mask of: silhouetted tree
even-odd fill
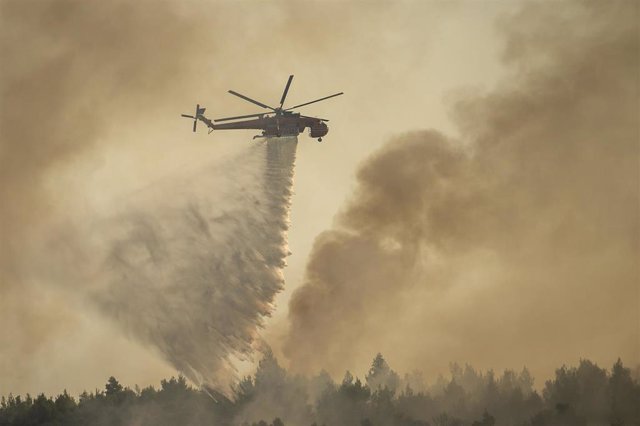
[[[630,369],[624,367],[621,360],[619,358],[612,368],[611,376],[609,380],[611,399],[611,406],[610,423],[615,425],[640,424],[640,387],[638,383],[633,382]]]
[[[365,378],[367,386],[372,390],[377,390],[387,387],[391,392],[395,393],[399,385],[400,381],[398,374],[391,369],[383,357],[382,354],[378,353],[373,361],[370,369]]]
[[[106,394],[108,396],[112,396],[117,394],[123,390],[123,386],[114,378],[116,377],[111,376],[108,380],[106,386],[105,384]]]

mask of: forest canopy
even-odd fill
[[[161,381],[160,387],[126,387],[114,377],[109,377],[103,389],[82,393],[76,398],[65,392],[56,396],[36,395],[3,396],[0,403],[0,426],[49,425],[226,425],[259,426],[310,425],[471,426],[521,425],[539,426],[550,425],[640,425],[640,386],[638,370],[633,371],[618,360],[609,371],[588,360],[581,360],[578,366],[557,368],[554,378],[545,382],[538,392],[534,386],[534,379],[525,367],[520,371],[506,370],[500,374],[479,371],[468,365],[451,364],[449,377],[439,376],[429,385],[418,370],[401,376],[393,370],[380,353],[375,357],[368,372],[362,380],[347,371],[341,381],[336,382],[324,371],[313,377],[288,374],[269,351],[260,362],[255,374],[244,378],[234,389],[234,396],[228,398],[210,389],[196,389],[182,376]]]

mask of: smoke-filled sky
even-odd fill
[[[638,4],[632,1],[604,2],[331,2],[100,1],[4,0],[0,2],[1,90],[0,129],[0,393],[82,391],[114,374],[125,383],[149,384],[175,372],[176,365],[158,343],[150,344],[120,315],[105,315],[91,290],[107,276],[88,276],[83,269],[106,242],[104,222],[153,191],[169,205],[179,203],[175,181],[246,159],[241,172],[257,160],[248,147],[253,132],[193,133],[181,113],[192,113],[197,101],[214,117],[257,112],[251,105],[224,93],[232,88],[267,103],[277,101],[288,74],[296,74],[289,96],[290,105],[344,90],[345,96],[308,107],[305,112],[330,119],[330,132],[321,145],[301,134],[297,154],[286,283],[263,335],[285,364],[297,371],[363,372],[379,350],[397,370],[445,371],[450,361],[469,362],[481,368],[529,367],[538,378],[550,375],[554,366],[586,357],[607,365],[620,356],[631,364],[640,358],[638,110],[639,88]],[[229,176],[211,181],[210,202],[230,203]],[[255,176],[248,172],[233,182],[249,189]],[[60,254],[60,246],[83,251]]]
[[[483,368],[517,362],[528,365],[541,377],[554,365],[583,357],[611,364],[617,355],[636,363],[639,359],[639,212],[638,162],[639,48],[637,7],[630,3],[600,4],[565,5],[552,11],[546,4],[530,5],[500,25],[507,39],[504,60],[514,72],[495,90],[481,96],[463,96],[453,108],[461,136],[453,139],[436,130],[415,130],[395,137],[358,167],[356,190],[332,227],[317,238],[308,261],[305,279],[290,301],[291,333],[286,337],[284,349],[296,369],[327,369],[335,374],[351,365],[362,365],[377,349],[388,355],[393,364],[439,370],[447,360],[468,361]]]

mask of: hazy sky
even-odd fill
[[[355,226],[348,220],[333,221],[338,211],[360,218],[352,193],[386,180],[366,167],[355,177],[360,164],[376,164],[369,156],[387,142],[414,150],[418,166],[436,155],[454,156],[450,185],[478,184],[478,191],[509,199],[517,193],[502,187],[510,173],[499,168],[505,164],[526,165],[529,157],[503,153],[485,139],[501,128],[501,110],[514,127],[529,120],[528,112],[508,113],[518,105],[514,82],[526,91],[549,87],[525,79],[505,80],[513,70],[539,60],[543,76],[572,79],[571,70],[581,70],[579,58],[563,58],[574,46],[587,57],[594,33],[605,32],[625,14],[604,13],[604,19],[569,5],[557,16],[575,24],[559,34],[548,3],[459,1],[355,2],[227,2],[23,1],[1,0],[0,17],[2,103],[0,113],[0,297],[0,394],[27,392],[93,389],[113,374],[126,384],[148,385],[176,372],[153,350],[136,343],[84,302],[78,287],[55,284],[41,273],[52,269],[46,252],[47,241],[60,237],[70,225],[103,217],[142,188],[168,181],[238,153],[254,134],[248,131],[193,134],[180,113],[191,113],[197,102],[207,107],[207,115],[213,117],[259,112],[253,106],[225,93],[232,88],[269,104],[278,100],[289,73],[295,75],[287,103],[292,105],[343,90],[346,95],[307,108],[303,112],[329,119],[330,132],[321,144],[301,134],[298,145],[285,291],[278,296],[276,309],[263,334],[285,364],[308,372],[325,364],[334,374],[347,368],[361,374],[376,351],[383,350],[393,367],[406,372],[430,361],[429,372],[445,371],[450,361],[469,362],[483,368],[534,366],[534,373],[548,376],[557,365],[590,356],[605,364],[619,356],[638,356],[637,267],[617,278],[609,273],[615,262],[600,267],[588,256],[592,273],[583,270],[587,257],[575,256],[564,267],[597,277],[594,297],[601,297],[601,283],[620,278],[626,299],[622,334],[611,336],[608,326],[596,331],[591,343],[576,351],[564,349],[549,357],[544,347],[561,345],[565,335],[554,335],[555,322],[563,318],[562,305],[552,304],[554,317],[534,328],[528,320],[510,334],[517,349],[478,353],[471,349],[484,341],[477,335],[497,336],[483,328],[473,328],[473,345],[446,350],[447,334],[459,336],[466,323],[435,315],[424,316],[408,302],[413,296],[432,304],[433,288],[426,287],[391,298],[395,305],[371,316],[371,326],[379,326],[389,316],[388,328],[405,328],[411,335],[390,332],[370,338],[371,331],[353,328],[360,349],[337,357],[321,351],[305,357],[291,352],[314,336],[301,327],[292,335],[288,310],[293,290],[309,283],[304,273],[316,235],[326,230]],[[467,268],[454,279],[500,288],[519,274],[527,274],[526,282],[548,279],[555,267],[540,273],[535,264],[507,258],[507,253],[553,258],[554,240],[528,231],[511,233],[511,239],[490,237],[482,254],[467,248],[478,240],[454,238],[446,249],[462,247],[460,255],[439,252],[444,266],[436,273],[451,274],[451,268]],[[534,150],[530,141],[549,137],[558,129],[570,136],[572,150],[587,133],[576,134],[546,117],[526,128],[543,130],[525,137],[507,136],[524,152],[533,152],[542,171],[527,173],[520,184],[527,195],[555,184],[543,172],[548,162],[552,175],[565,179],[562,161],[572,163],[574,151]],[[637,256],[637,184],[615,201],[632,206],[619,219],[622,231],[636,233],[626,250],[616,233],[604,259],[621,249],[620,265]],[[623,140],[623,148],[611,155],[611,164],[600,164],[604,176],[622,158],[637,158],[637,121],[616,123],[622,135],[601,132],[602,139]],[[582,187],[566,184],[555,194],[571,196],[560,205],[591,207],[581,220],[608,219],[608,213],[584,203]],[[471,309],[466,287],[457,286],[443,296],[456,313]],[[401,343],[420,328],[421,321],[427,321],[429,333],[420,345]],[[637,51],[609,77],[630,78],[627,70],[637,65]],[[481,199],[479,207],[508,216],[511,206]],[[553,223],[557,216],[539,207],[541,201],[524,196],[522,201]],[[615,179],[638,179],[637,162],[623,167]],[[355,298],[377,310],[384,293],[374,293]],[[454,145],[451,151],[426,149],[414,140]],[[456,150],[482,150],[479,159],[456,158]],[[491,310],[517,316],[517,305],[506,303]],[[337,316],[328,333],[358,319]],[[632,340],[611,353],[592,347]],[[514,249],[517,236],[535,246],[528,252]],[[619,86],[603,85],[602,100],[619,93]],[[485,327],[501,327],[505,317],[492,314]],[[529,332],[541,351],[533,353],[524,344]],[[567,227],[567,239],[576,244],[579,227]],[[576,292],[576,277],[556,298]],[[500,296],[493,287],[478,297],[480,301]],[[474,219],[451,213],[471,230]],[[498,226],[481,218],[479,223],[500,234]],[[559,99],[533,97],[536,102],[558,103]],[[624,21],[620,27],[638,32],[638,26]],[[638,104],[617,104],[626,114]],[[436,173],[415,175],[422,179],[442,178]],[[391,163],[390,177],[405,163]],[[410,313],[398,319],[391,307]],[[565,112],[562,103],[553,110],[561,118]],[[578,96],[586,87],[580,86],[566,97]],[[334,343],[339,346],[351,336],[340,335]],[[436,133],[401,134],[435,128]],[[585,107],[586,120],[599,115]],[[580,310],[576,323],[592,314]],[[595,154],[610,152],[593,143]],[[575,177],[584,176],[584,168],[575,167]],[[617,299],[597,313],[610,312]],[[638,88],[637,71],[629,86]],[[554,53],[549,57],[539,54],[549,48]],[[606,75],[607,60],[598,67]],[[349,309],[342,299],[337,307]]]

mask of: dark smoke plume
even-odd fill
[[[639,244],[639,58],[638,2],[592,2],[534,3],[499,24],[506,37],[505,62],[512,70],[511,77],[491,94],[461,99],[454,108],[462,139],[449,138],[433,130],[417,131],[398,136],[359,167],[357,190],[331,229],[318,236],[307,266],[305,282],[290,300],[291,330],[284,349],[295,370],[317,371],[324,367],[334,374],[364,365],[370,356],[380,350],[405,369],[427,364],[436,372],[450,360],[470,361],[478,365],[510,366],[514,359],[531,366],[536,376],[549,376],[553,364],[587,356],[609,363],[619,356],[636,360],[640,357],[638,320]]]

